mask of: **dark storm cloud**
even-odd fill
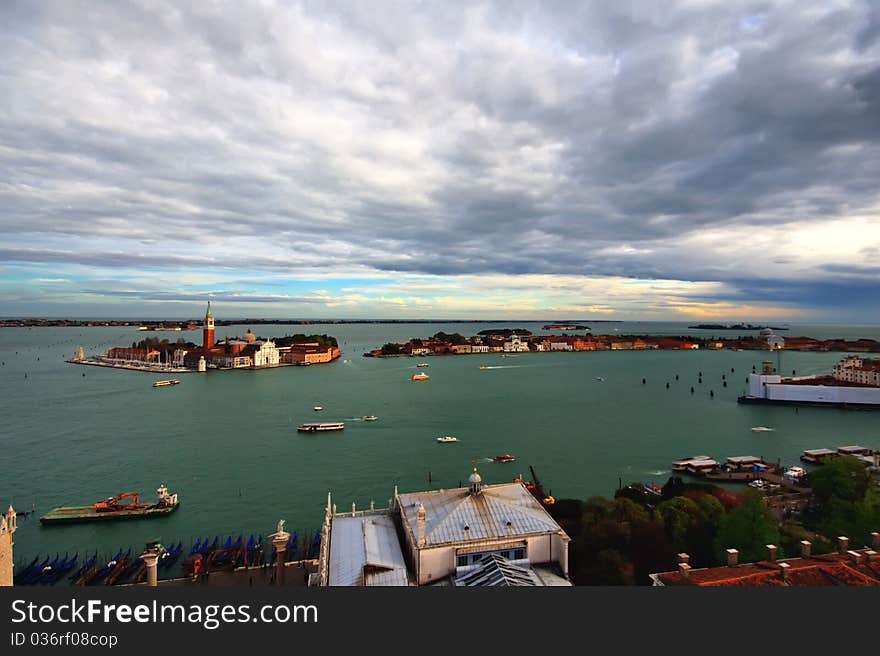
[[[7,3],[0,38],[0,260],[107,267],[284,271],[320,267],[328,273],[356,268],[417,274],[570,274],[725,282],[739,301],[784,301],[764,287],[767,273],[743,274],[767,253],[750,235],[776,231],[781,243],[805,228],[876,212],[880,174],[880,12],[868,1],[840,9],[817,1],[786,4],[747,1],[708,3],[512,3],[408,5],[389,3],[176,4]],[[836,304],[830,291],[856,275],[875,273],[868,261],[880,240],[876,221],[846,263],[829,256],[773,253],[774,276],[801,287],[787,299],[811,308]],[[736,242],[735,252],[711,249]]]

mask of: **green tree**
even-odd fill
[[[825,503],[835,496],[842,500],[850,502],[857,502],[864,498],[866,492],[871,484],[871,478],[865,466],[857,458],[850,456],[845,456],[831,459],[809,474],[809,483],[816,497],[821,503]]]
[[[763,494],[759,490],[749,489],[743,494],[743,503],[729,512],[721,521],[716,542],[716,553],[720,562],[724,562],[724,555],[727,548],[736,548],[739,552],[741,562],[751,562],[761,560],[765,558],[767,544],[780,544],[780,536],[776,521],[764,502]]]

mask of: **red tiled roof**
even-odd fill
[[[867,550],[861,551],[862,564],[857,564],[849,554],[831,554],[807,558],[797,558],[772,562],[764,561],[734,566],[689,570],[689,577],[683,577],[680,572],[669,572],[656,575],[664,585],[694,585],[703,587],[785,586],[880,586],[880,561],[868,561]],[[787,575],[783,576],[782,562],[788,565]]]

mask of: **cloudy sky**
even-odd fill
[[[124,2],[4,1],[0,16],[0,316],[197,316],[208,298],[226,316],[679,319],[879,322],[880,307],[880,5],[867,1],[512,2]]]

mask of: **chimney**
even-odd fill
[[[776,561],[777,553],[778,549],[776,545],[771,544],[767,544],[766,546],[768,553],[768,561],[772,562]]]
[[[789,563],[784,562],[779,565],[782,578],[784,582],[788,582],[790,565]]]
[[[690,576],[690,572],[691,568],[690,565],[685,562],[680,562],[678,566],[679,572],[682,579],[689,580]]]
[[[810,541],[804,540],[800,542],[801,548],[801,558],[811,558],[811,549],[812,545]]]
[[[679,553],[678,555],[677,553],[678,562],[681,564],[689,564],[689,554],[685,553]]]
[[[859,552],[854,550],[850,550],[846,553],[851,557],[853,564],[857,566],[861,565],[863,560],[863,555]]]
[[[843,555],[848,550],[849,542],[849,538],[845,536],[840,536],[837,538],[838,542],[838,552]]]
[[[728,566],[732,567],[736,567],[738,564],[738,559],[739,553],[737,549],[730,548],[726,550],[727,556],[727,562]]]
[[[872,548],[876,550],[880,549],[880,532],[871,532],[872,544]]]
[[[420,548],[426,545],[425,529],[426,521],[426,511],[423,505],[420,502],[417,512],[417,546]]]
[[[864,553],[869,563],[873,563],[879,559],[880,559],[880,554],[873,550],[868,550]]]

